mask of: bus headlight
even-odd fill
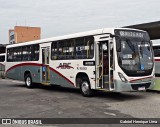
[[[118,72],[118,74],[120,78],[123,82],[127,82],[127,80],[123,75],[122,73]]]

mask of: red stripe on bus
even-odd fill
[[[154,61],[160,61],[160,59],[154,59]]]
[[[56,70],[50,67],[50,70],[56,73],[62,77],[74,86],[74,83],[67,78]]]
[[[141,80],[149,78],[153,78],[153,76],[151,76],[149,77],[141,78],[133,80],[128,81],[131,82],[133,82],[139,80]]]
[[[22,64],[18,64],[13,66],[6,71],[7,72],[17,67],[24,66],[42,66],[42,64],[34,63],[20,63]]]
[[[43,66],[43,64],[33,63],[20,63],[22,64],[18,64],[13,66],[6,71],[7,72],[17,67],[24,66]],[[51,70],[59,75],[70,83],[74,86],[74,83],[67,78],[59,72],[54,69],[50,67],[50,71]]]

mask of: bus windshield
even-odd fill
[[[125,73],[129,76],[136,76],[140,74],[138,73],[142,73],[139,75],[143,76],[151,74],[153,66],[153,56],[152,52],[149,38],[148,34],[144,32],[128,31],[123,31],[123,33],[121,32],[120,31],[118,36],[116,39],[117,48],[118,63],[119,65]]]

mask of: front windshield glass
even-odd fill
[[[134,76],[138,74],[136,73],[141,73],[142,75],[146,75],[150,73],[153,67],[153,59],[151,47],[149,38],[148,34],[144,32],[130,31],[126,31],[122,30],[124,31],[116,31],[116,35],[117,33],[119,37],[116,37],[117,49],[118,62],[123,71],[130,76]],[[135,34],[134,36],[132,35]]]

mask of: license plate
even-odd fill
[[[139,87],[138,90],[145,90],[145,87]]]

